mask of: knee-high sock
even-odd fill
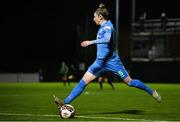
[[[149,87],[139,80],[135,79],[132,80],[132,81],[127,84],[131,87],[135,87],[141,89],[145,91],[151,95],[152,95],[153,92]]]
[[[86,84],[82,79],[81,79],[79,83],[75,86],[69,95],[64,101],[65,104],[67,104],[71,103],[74,99],[82,93],[85,88]]]

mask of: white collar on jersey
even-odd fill
[[[101,20],[100,23],[101,26],[105,24],[107,21],[108,20]]]

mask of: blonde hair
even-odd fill
[[[105,4],[104,3],[100,3],[98,8],[97,8],[95,12],[98,16],[101,15],[105,18],[103,19],[107,19],[105,20],[109,19],[109,13],[107,9]]]

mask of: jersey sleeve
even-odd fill
[[[104,32],[103,36],[102,37],[102,38],[94,40],[92,40],[92,44],[96,44],[109,43],[111,38],[112,28],[109,26],[105,26],[103,30]]]

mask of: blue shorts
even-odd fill
[[[109,60],[100,59],[96,58],[95,62],[90,66],[89,65],[88,72],[89,72],[98,77],[104,73],[105,72],[109,71],[116,75],[119,78],[124,79],[128,77],[129,75],[122,63],[119,57],[115,56],[117,57],[111,58],[107,59]]]

